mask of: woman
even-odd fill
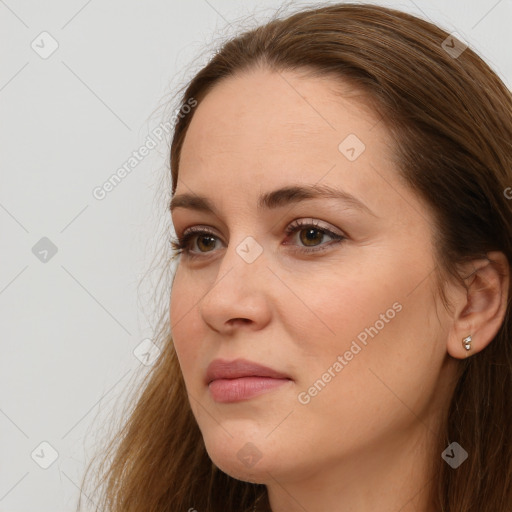
[[[229,40],[188,84],[180,105],[196,105],[178,116],[171,147],[173,247],[178,258],[170,298],[170,317],[160,337],[162,352],[126,424],[107,450],[101,509],[112,511],[334,511],[509,512],[512,505],[512,355],[509,306],[512,212],[512,96],[494,72],[465,44],[432,24],[402,12],[373,5],[344,4],[304,10]]]

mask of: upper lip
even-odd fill
[[[251,376],[266,377],[281,379],[290,377],[269,367],[244,359],[238,359],[231,361],[220,359],[216,359],[209,364],[206,373],[206,378],[205,380],[207,385],[212,381],[218,379],[232,379]]]

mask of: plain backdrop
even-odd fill
[[[169,99],[193,74],[223,38],[264,21],[283,4],[278,1],[192,0],[188,1],[80,0],[54,1],[0,0],[0,46],[3,50],[0,72],[0,225],[1,231],[0,300],[1,332],[0,383],[0,512],[73,512],[84,467],[104,433],[101,421],[126,389],[151,367],[150,353],[154,316],[158,313],[151,304],[151,285],[139,287],[162,240],[162,225],[169,215],[159,198],[162,174],[167,172],[169,134],[162,135],[157,127],[169,119]],[[491,65],[510,88],[512,81],[512,0],[405,0],[375,2],[422,16],[459,35]],[[158,142],[110,191],[94,194],[149,138]],[[305,4],[288,2],[290,11]]]

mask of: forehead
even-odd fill
[[[264,143],[281,142],[287,139],[291,142],[312,135],[324,136],[329,133],[337,138],[340,134],[335,133],[351,127],[352,131],[364,130],[365,125],[374,126],[379,117],[361,100],[362,95],[345,84],[330,78],[306,78],[294,72],[288,71],[279,73],[266,70],[254,70],[224,79],[211,90],[196,109],[186,137],[197,145],[203,142],[224,143],[228,147],[241,144],[245,141],[252,143],[257,142]],[[227,136],[228,140],[221,140]]]
[[[370,154],[380,161],[385,159],[390,150],[388,135],[378,120],[378,116],[362,103],[353,99],[358,94],[332,79],[305,78],[293,72],[274,72],[263,70],[254,70],[222,81],[207,94],[194,113],[182,147],[179,174],[183,181],[199,179],[212,185],[227,180],[240,182],[249,177],[269,181],[292,176],[303,181],[315,181],[336,165],[336,173],[345,172],[347,181],[362,166],[356,161],[350,161],[342,151],[344,141],[357,142],[356,152],[364,148],[360,161],[367,160]]]

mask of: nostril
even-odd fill
[[[229,322],[231,324],[235,324],[240,323],[244,324],[249,323],[252,321],[246,318],[233,318],[235,319],[230,319]]]

